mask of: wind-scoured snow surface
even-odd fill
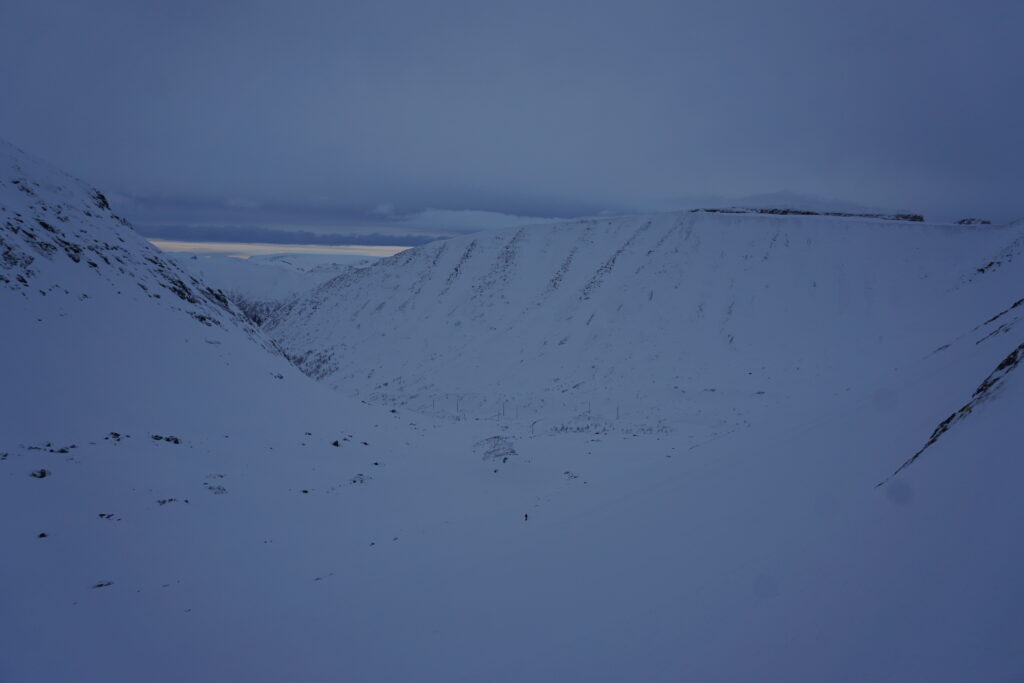
[[[844,219],[687,215],[618,219],[480,235],[427,246],[329,281],[274,321],[272,334],[321,384],[299,374],[217,291],[185,275],[103,208],[94,190],[4,145],[0,150],[0,275],[0,396],[0,681],[975,681],[1014,681],[1024,672],[1022,440],[1024,279],[1020,254],[1024,225],[968,229]],[[346,392],[388,404],[374,407],[344,398]]]

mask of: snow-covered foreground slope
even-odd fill
[[[482,423],[464,423],[474,436],[399,415],[375,429],[356,420],[358,437],[346,440],[349,419],[333,423],[310,414],[303,424],[313,431],[184,433],[182,445],[152,441],[145,432],[76,449],[70,457],[19,448],[1,464],[7,561],[3,566],[5,629],[0,654],[8,680],[498,680],[517,681],[1008,680],[1021,671],[1021,500],[1019,496],[1022,378],[1009,374],[1000,394],[948,431],[899,477],[879,488],[875,485],[924,442],[945,412],[958,410],[987,375],[988,355],[968,348],[963,360],[914,378],[912,387],[880,387],[889,404],[857,403],[812,420],[800,415],[770,430],[743,431],[693,451],[673,438],[564,435],[512,440],[515,453],[485,460]],[[402,442],[409,421],[420,423],[421,432]],[[53,475],[33,480],[27,472],[44,467]]]
[[[979,306],[1001,303],[1019,292],[1005,289],[1020,273],[976,272],[1003,249],[1020,250],[1024,225],[985,229],[845,218],[686,213],[583,221],[473,235],[416,248],[335,279],[277,312],[266,324],[267,331],[307,373],[350,395],[440,416],[514,420],[545,430],[679,431],[697,444],[738,428],[775,419],[813,403],[864,392],[899,366],[927,354],[945,337],[968,325]]]
[[[695,445],[686,426],[652,434],[548,432],[508,419],[452,422],[350,402],[288,367],[235,312],[199,294],[205,287],[179,275],[199,304],[165,294],[164,274],[178,272],[124,226],[86,206],[90,190],[7,149],[48,209],[63,204],[65,241],[76,245],[122,243],[122,263],[105,270],[28,243],[8,226],[0,234],[13,253],[32,256],[30,287],[1,287],[3,403],[0,422],[0,681],[743,681],[1011,681],[1024,672],[1021,525],[1022,355],[1024,294],[1014,245],[947,285],[950,302],[971,300],[977,307],[951,310],[947,330],[930,323],[927,352],[888,357],[898,370],[842,377],[852,390]],[[0,177],[0,207],[27,222],[42,215],[5,176]],[[14,281],[28,266],[4,260],[2,273]],[[976,242],[957,242],[969,261]],[[1010,246],[1013,229],[993,240]]]
[[[258,256],[242,259],[225,256],[201,256],[185,253],[167,255],[183,269],[220,291],[243,310],[247,317],[259,324],[281,305],[354,267],[367,264],[372,258],[350,255],[284,255]]]

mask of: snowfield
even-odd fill
[[[100,192],[0,142],[0,573],[0,681],[1012,681],[1024,674],[1024,499],[1021,495],[1024,388],[1024,226],[949,226],[835,217],[687,213],[594,220],[473,235],[430,244],[302,288],[258,330],[222,290],[158,252],[109,210]]]

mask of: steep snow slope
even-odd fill
[[[111,213],[101,193],[3,143],[0,147],[0,292],[5,330],[0,341],[0,373],[14,390],[0,391],[0,419],[5,437],[47,441],[65,435],[112,431],[122,419],[164,422],[179,413],[212,424],[232,412],[239,381],[252,389],[254,397],[266,394],[289,368],[257,330],[221,294],[180,269]]]
[[[234,314],[222,296],[188,277],[133,232],[125,221],[112,213],[105,197],[98,191],[69,176],[28,157],[8,143],[0,141],[0,177],[4,201],[0,208],[3,230],[0,234],[0,285],[31,303],[50,294],[63,301],[89,300],[91,292],[113,290],[122,297],[121,286],[130,283],[151,300],[167,297],[171,308],[182,311],[208,326],[219,326]]]
[[[3,275],[40,284],[0,287],[2,406],[0,425],[0,681],[515,681],[1014,680],[1024,669],[1021,647],[1024,501],[1019,494],[1024,325],[1017,227],[997,232],[978,267],[948,276],[947,300],[978,305],[951,309],[946,326],[924,317],[937,338],[872,384],[855,364],[840,381],[858,389],[698,445],[686,429],[647,435],[549,432],[510,420],[449,423],[349,402],[302,376],[261,344],[259,335],[113,219],[85,216],[90,189],[8,149],[10,155],[45,206],[21,204],[23,191],[2,176],[0,207],[26,222],[63,208],[62,239],[75,246],[122,244],[108,270],[38,246],[7,226],[1,234],[18,263],[4,261]],[[199,303],[167,294],[161,264]],[[966,237],[957,242],[969,262],[976,243]]]
[[[934,349],[933,341],[961,328],[980,303],[1003,301],[1004,278],[993,274],[968,282],[998,251],[1022,239],[1024,225],[986,229],[843,218],[688,213],[585,221],[473,235],[421,247],[334,279],[273,315],[265,329],[305,371],[347,394],[436,415],[542,422],[536,428],[598,431],[683,430],[697,443],[740,427],[804,409],[807,403],[863,391],[895,368]]]

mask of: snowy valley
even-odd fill
[[[367,265],[374,259],[361,256],[304,254],[258,255],[245,259],[226,256],[202,256],[185,253],[169,255],[182,269],[225,294],[254,323],[261,325],[279,308],[300,294],[339,275],[347,270]]]
[[[470,234],[357,265],[203,260],[162,254],[113,213],[101,192],[0,142],[0,540],[0,681],[762,681],[1011,681],[1024,672],[1024,565],[1020,445],[1024,435],[1024,221],[993,227],[847,217],[693,212],[591,219]]]

